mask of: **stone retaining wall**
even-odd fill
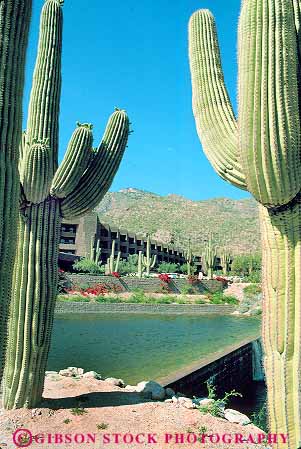
[[[168,314],[172,315],[189,314],[193,315],[214,314],[225,315],[233,313],[235,309],[235,306],[229,305],[211,305],[203,304],[199,305],[191,304],[137,304],[115,303],[111,304],[76,302],[63,302],[57,301],[55,311],[56,315],[75,313],[91,313],[93,314],[98,313],[102,314],[107,313],[154,314]]]
[[[128,277],[124,276],[119,279],[111,276],[100,276],[80,274],[70,274],[68,276],[73,284],[76,285],[85,284],[89,286],[92,286],[99,283],[115,286],[123,292],[132,291],[136,289],[140,289],[147,293],[161,292],[162,281],[158,278],[143,278],[141,279],[133,277]],[[203,280],[193,287],[198,294],[212,293],[223,290],[223,286],[221,282],[214,280]],[[191,284],[188,283],[186,279],[173,279],[168,285],[169,289],[174,293],[181,293],[182,289],[186,287],[191,287]]]
[[[198,366],[192,366],[168,378],[160,379],[160,383],[165,386],[173,388],[175,391],[179,391],[190,396],[206,395],[207,391],[206,382],[209,380],[216,388],[218,396],[222,396],[227,391],[235,390],[241,392],[247,391],[250,385],[253,381],[254,363],[253,347],[254,341],[247,340],[234,347],[230,348],[224,353],[217,355],[204,361]]]

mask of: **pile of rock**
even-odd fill
[[[45,375],[55,382],[63,377],[68,377],[76,379],[94,379],[107,382],[112,385],[123,389],[126,391],[138,393],[145,399],[156,401],[163,401],[177,407],[183,407],[189,409],[206,409],[210,411],[210,407],[214,406],[215,400],[206,397],[200,398],[195,398],[191,399],[180,393],[176,393],[172,388],[165,388],[155,381],[143,381],[134,386],[132,385],[126,385],[122,379],[112,377],[104,378],[98,373],[94,371],[84,372],[83,368],[70,367],[59,371],[46,371]],[[232,423],[246,425],[251,423],[250,419],[245,415],[235,410],[227,409],[219,404],[219,416]]]

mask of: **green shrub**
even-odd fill
[[[138,255],[136,254],[132,255],[129,255],[128,260],[121,260],[119,263],[118,267],[118,271],[120,275],[126,275],[132,273],[136,273],[138,268]]]
[[[262,408],[257,413],[253,413],[251,416],[251,419],[252,423],[260,429],[267,433],[269,432],[268,425],[268,421],[267,406],[265,403]]]
[[[243,277],[248,277],[257,274],[260,278],[261,266],[261,256],[257,254],[253,255],[243,255],[235,257],[232,263],[231,268],[231,274]]]
[[[184,264],[180,266],[180,272],[183,274],[188,274],[188,265],[186,264]],[[191,273],[192,275],[195,274],[196,270],[196,266],[192,264],[191,267]]]
[[[226,295],[222,292],[216,292],[207,296],[212,304],[225,304],[225,303],[237,305],[239,302],[237,298],[233,296],[230,296]]]
[[[114,297],[104,296],[100,295],[102,296],[97,296],[95,299],[96,302],[101,303],[122,303],[123,301],[123,299],[118,297]]]
[[[227,407],[228,404],[231,397],[242,397],[242,394],[233,390],[229,392],[226,392],[223,398],[219,399],[217,399],[216,392],[216,387],[214,386],[208,381],[207,383],[208,397],[209,399],[213,399],[215,401],[207,406],[201,406],[197,407],[200,412],[205,413],[211,414],[212,416],[219,417],[223,417],[223,412],[222,410]]]
[[[260,284],[251,284],[243,289],[244,295],[247,297],[249,297],[260,294],[262,291],[262,289]]]
[[[78,272],[85,273],[94,274],[98,275],[103,273],[105,268],[101,266],[91,260],[86,258],[83,258],[73,264],[73,269]]]
[[[181,289],[181,294],[185,295],[190,294],[194,294],[196,293],[194,288],[190,285],[184,285]]]
[[[157,270],[160,273],[174,273],[179,272],[180,268],[179,264],[171,263],[167,262],[163,262],[158,265]]]
[[[136,303],[146,303],[146,296],[143,290],[139,289],[135,289],[129,299],[129,302]]]

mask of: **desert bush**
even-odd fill
[[[158,265],[157,270],[160,273],[176,273],[180,271],[180,267],[179,264],[166,262],[163,262]]]
[[[104,267],[101,266],[89,259],[85,258],[81,258],[81,259],[73,264],[73,269],[78,272],[84,273],[95,274],[102,274],[104,271]]]

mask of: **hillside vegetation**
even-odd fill
[[[215,244],[221,247],[227,247],[233,255],[254,252],[258,252],[260,247],[260,239],[258,213],[256,204],[253,199],[234,200],[226,198],[220,198],[198,201],[193,201],[174,194],[163,196],[135,189],[130,188],[116,192],[109,192],[97,209],[101,222],[117,226],[142,235],[151,234],[153,238],[166,243],[172,243],[186,249],[190,237],[195,254],[201,254],[206,241],[211,232]]]

